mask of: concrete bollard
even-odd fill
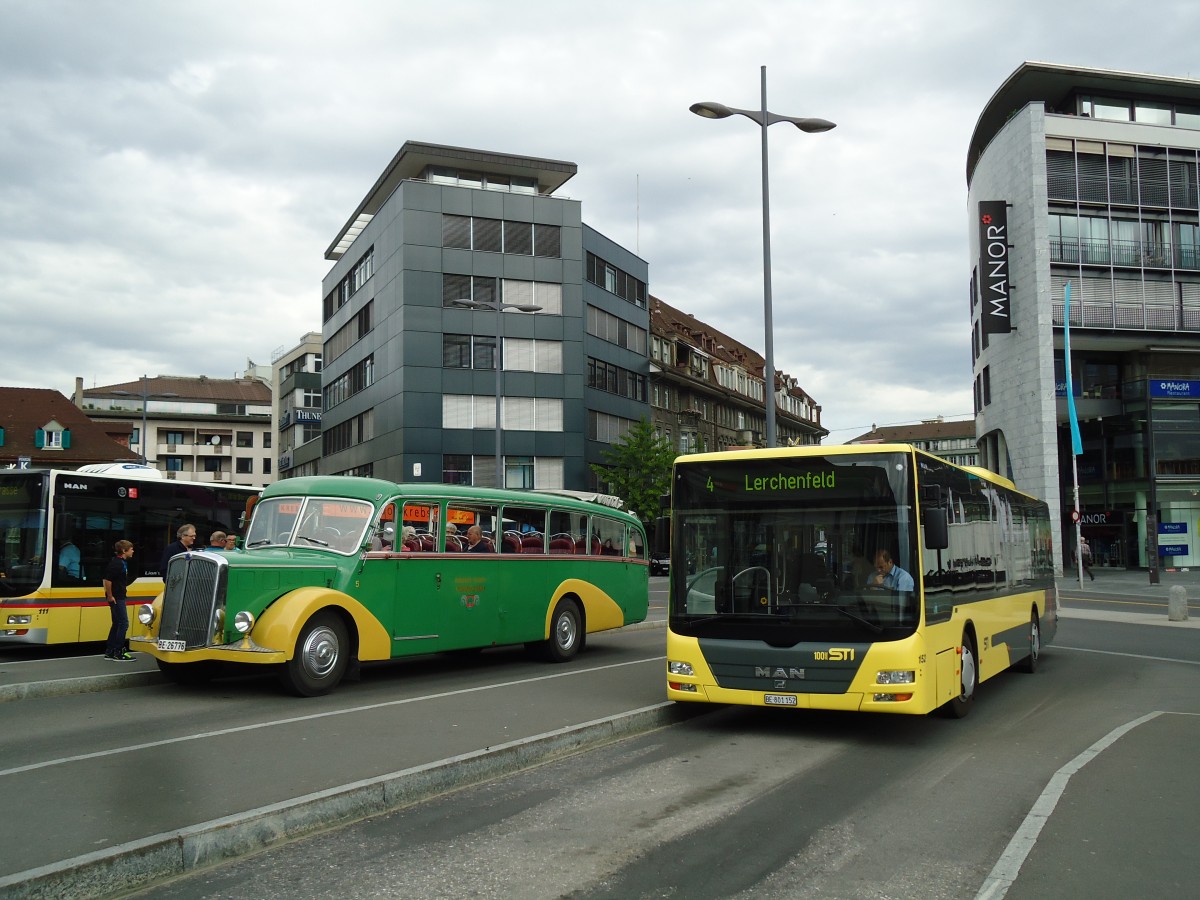
[[[1173,586],[1169,589],[1168,610],[1168,615],[1169,621],[1187,621],[1189,617],[1187,604],[1186,589],[1181,586]]]

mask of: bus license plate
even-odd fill
[[[175,640],[159,639],[157,642],[157,649],[161,651],[186,651],[186,642],[183,640]]]
[[[794,695],[764,694],[764,701],[766,705],[793,706],[798,706],[798,698]]]

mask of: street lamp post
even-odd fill
[[[728,107],[717,102],[702,102],[691,105],[689,110],[704,118],[719,119],[740,114],[761,126],[763,238],[765,361],[764,379],[766,424],[766,445],[771,448],[776,444],[775,387],[775,370],[774,366],[771,267],[767,127],[778,122],[787,122],[808,133],[821,133],[836,127],[835,123],[819,118],[801,118],[775,114],[767,111],[767,91],[766,66],[761,66],[761,107],[759,111]]]
[[[501,488],[505,487],[504,480],[502,445],[502,430],[501,415],[502,411],[501,354],[502,332],[502,312],[506,310],[515,310],[527,313],[535,313],[541,311],[543,307],[535,305],[461,299],[453,301],[454,305],[475,309],[488,309],[496,312],[496,341],[494,353],[495,375],[495,450],[496,486]]]
[[[148,399],[152,396],[156,398],[173,398],[179,395],[169,392],[150,395],[148,388],[148,376],[144,374],[141,378],[142,418],[142,426],[139,438],[139,446],[142,466],[147,464],[146,444],[147,440],[147,411]],[[119,396],[138,396],[130,392],[121,390],[115,390],[110,393]]]

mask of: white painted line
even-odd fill
[[[663,660],[665,655],[539,676],[437,693],[269,721],[114,748],[106,750],[43,761],[0,771],[0,777],[19,774],[59,765],[197,740],[344,715],[475,693],[482,691],[523,685]]]
[[[1116,728],[1059,769],[1051,779],[1017,831],[976,895],[976,900],[997,900],[1004,897],[1018,876],[1021,867],[1036,844],[1039,835],[1065,790],[1070,777],[1121,737],[1133,729],[1164,714],[1164,711],[1155,711]]]
[[[1118,622],[1129,624],[1172,627],[1173,628],[1200,628],[1200,619],[1190,619],[1183,621],[1170,621],[1166,616],[1166,608],[1164,604],[1162,614],[1154,615],[1143,613],[1125,613],[1078,609],[1059,607],[1059,618],[1068,618]]]
[[[1056,650],[1065,650],[1086,653],[1123,657],[1149,661],[1179,663],[1189,665],[1200,665],[1200,661],[1183,659],[1151,656],[1113,651],[1098,650],[1090,648],[1082,648],[1056,644],[1048,645]]]

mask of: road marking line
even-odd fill
[[[1000,900],[1015,881],[1024,862],[1032,851],[1043,828],[1065,790],[1071,777],[1102,752],[1131,730],[1164,714],[1197,715],[1189,713],[1171,713],[1167,711],[1155,711],[1116,728],[1067,763],[1054,774],[976,895],[976,900]]]
[[[658,656],[564,672],[413,697],[240,726],[71,756],[0,770],[0,777],[24,773],[54,766],[191,741],[252,731],[282,725],[288,725],[337,716],[445,698],[487,690],[517,686],[663,660],[665,655]]]

